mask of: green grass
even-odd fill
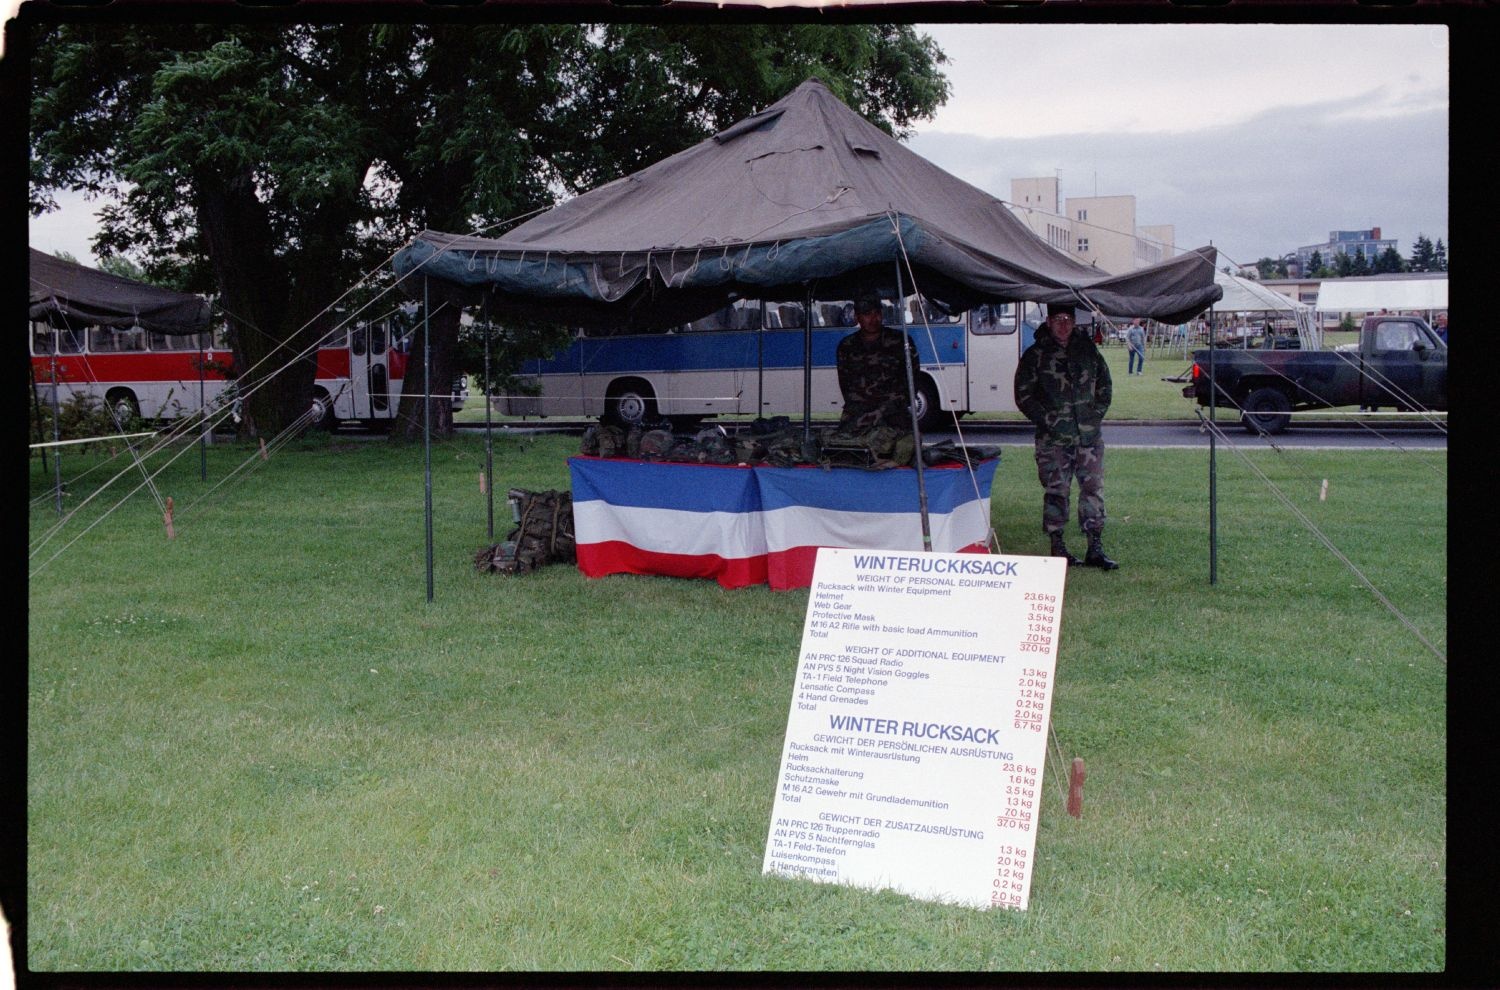
[[[642,576],[589,580],[564,565],[516,579],[475,573],[471,554],[486,543],[481,440],[446,442],[433,451],[435,601],[425,602],[421,447],[310,438],[200,503],[198,497],[253,451],[215,446],[205,486],[192,453],[160,482],[177,505],[177,539],[167,542],[155,503],[138,495],[34,575],[29,585],[27,964],[34,970],[952,970],[1441,971],[1446,944],[1446,662],[1429,651],[1227,451],[1219,459],[1219,583],[1209,584],[1205,452],[1120,449],[1109,454],[1107,546],[1122,570],[1069,573],[1052,718],[1061,753],[1049,752],[1029,912],[982,912],[760,874],[807,594]],[[1250,456],[1442,653],[1446,640],[1446,459],[1441,453],[1256,451]],[[1006,553],[1041,553],[1040,494],[1025,447],[1007,448],[996,483],[992,517]],[[496,489],[565,487],[573,437],[496,441]],[[1083,818],[1064,814],[1058,756],[1088,761]],[[31,509],[34,540],[56,519],[44,497]],[[83,528],[76,520],[32,559],[32,569]],[[31,495],[43,497],[49,477],[32,461]],[[66,456],[68,477],[98,458]]]

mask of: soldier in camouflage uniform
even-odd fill
[[[912,427],[902,343],[908,348],[913,371],[919,366],[915,346],[906,334],[884,327],[880,299],[874,293],[863,293],[855,300],[855,314],[859,329],[839,341],[836,353],[838,380],[844,403],[838,430],[849,431],[888,425],[908,433]]]
[[[1044,493],[1043,526],[1051,541],[1051,555],[1065,558],[1070,566],[1081,564],[1108,570],[1118,566],[1102,549],[1102,530],[1106,517],[1103,498],[1103,448],[1101,424],[1112,398],[1112,383],[1106,362],[1086,333],[1074,330],[1072,306],[1049,304],[1046,327],[1022,356],[1015,376],[1014,391],[1018,408],[1036,425],[1035,456]],[[1062,534],[1068,518],[1070,488],[1075,475],[1079,486],[1079,521],[1089,543],[1083,562],[1068,551]]]

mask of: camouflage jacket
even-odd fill
[[[1034,343],[1022,355],[1014,380],[1014,393],[1018,408],[1037,426],[1037,440],[1050,445],[1092,444],[1099,440],[1101,424],[1112,398],[1112,382],[1105,360],[1085,331],[1075,330],[1064,348],[1046,330],[1039,330]]]
[[[908,336],[890,328],[884,328],[875,346],[868,347],[861,341],[858,330],[839,341],[836,353],[838,380],[844,403],[841,424],[864,427],[887,424],[910,429],[910,417],[905,364],[901,349],[903,339],[910,350],[913,374],[919,366],[916,348]]]

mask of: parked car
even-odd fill
[[[1323,351],[1222,348],[1193,351],[1192,382],[1182,392],[1202,405],[1214,404],[1241,410],[1244,427],[1254,433],[1278,434],[1290,424],[1292,410],[1355,406],[1374,411],[1383,406],[1401,409],[1447,410],[1447,346],[1420,317],[1387,315],[1366,317],[1356,349]]]

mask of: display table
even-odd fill
[[[810,586],[817,547],[894,550],[923,548],[916,470],[908,468],[873,471],[854,468],[731,466],[653,462],[580,456],[569,459],[578,567],[589,578],[621,573],[713,578],[728,589],[767,582],[775,590]],[[924,473],[933,551],[986,553],[990,516],[990,491],[999,459],[977,462],[973,474],[963,465],[928,467]]]

